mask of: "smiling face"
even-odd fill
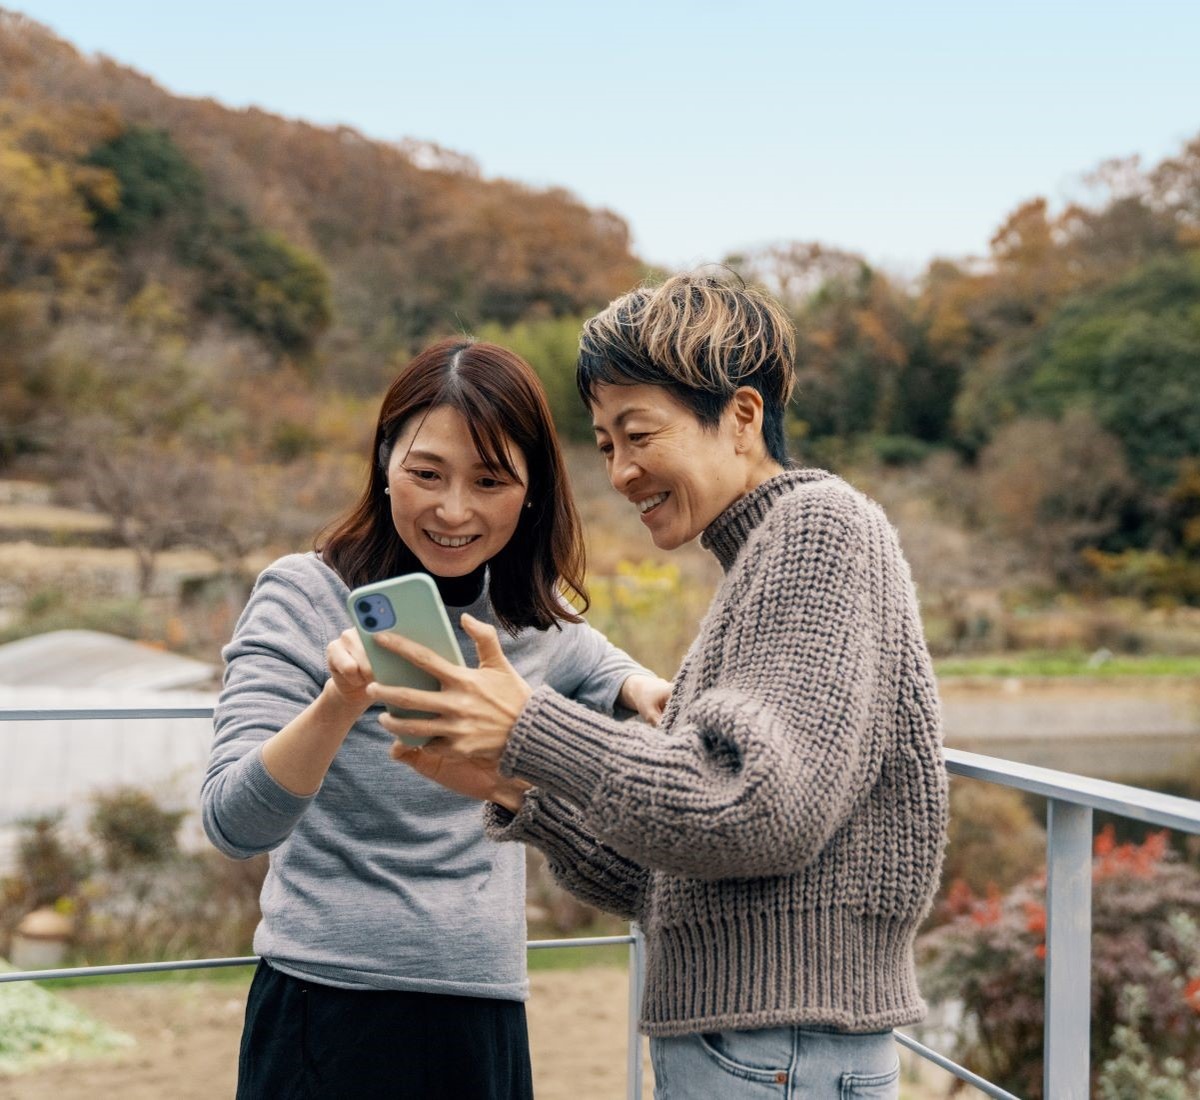
[[[596,437],[612,486],[635,505],[657,548],[672,550],[700,535],[728,506],[782,467],[765,456],[761,430],[761,400],[747,388],[739,390],[713,428],[708,428],[664,387],[646,384],[622,385],[597,385],[591,409]]]
[[[388,463],[387,473],[392,519],[398,534],[428,572],[439,577],[465,576],[496,555],[512,538],[520,519],[529,477],[525,455],[510,441],[506,441],[511,463],[520,480],[515,480],[503,470],[488,467],[475,448],[467,422],[457,408],[439,406],[410,418],[396,439]]]

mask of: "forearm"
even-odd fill
[[[263,744],[262,761],[268,773],[282,787],[291,793],[303,797],[310,796],[318,790],[335,756],[353,725],[365,710],[363,706],[346,702],[337,692],[331,680],[326,683],[321,693],[309,706]]]
[[[579,807],[583,824],[612,849],[640,865],[678,875],[709,879],[789,873],[807,862],[824,846],[844,811],[853,781],[830,788],[812,781],[819,774],[851,776],[856,769],[856,736],[831,737],[826,752],[808,757],[803,739],[771,707],[735,692],[715,691],[694,702],[689,715],[669,735],[613,721],[546,692],[536,693],[521,718],[501,762],[501,773],[523,778]]]
[[[549,869],[558,883],[581,901],[628,919],[637,919],[641,914],[648,872],[633,861],[622,856],[604,844],[588,830],[578,809],[548,793],[532,789],[514,814],[496,805],[489,806],[485,812],[485,822],[488,834],[494,840],[524,842],[537,848],[547,857]]]

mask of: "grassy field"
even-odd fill
[[[935,667],[939,678],[962,677],[1020,678],[1035,677],[1083,677],[1109,679],[1135,677],[1200,677],[1200,656],[1147,655],[1143,656],[1120,655],[1098,660],[1093,653],[1028,651],[987,656],[948,657],[935,661]]]

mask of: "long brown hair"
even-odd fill
[[[527,502],[511,540],[490,561],[490,599],[498,620],[510,633],[526,627],[545,629],[562,621],[581,622],[562,595],[573,593],[587,610],[588,600],[584,586],[585,554],[580,525],[544,390],[532,368],[514,353],[498,345],[451,337],[420,352],[395,378],[383,399],[375,432],[368,482],[357,504],[318,537],[317,550],[350,587],[425,569],[397,533],[385,491],[391,448],[409,420],[442,405],[458,410],[467,422],[475,448],[486,465],[516,478],[505,443],[509,439],[520,449],[528,468]]]

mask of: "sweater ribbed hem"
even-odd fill
[[[916,926],[913,921],[869,917],[839,907],[803,911],[722,913],[718,918],[647,929],[647,972],[640,1027],[645,1034],[661,1037],[708,1031],[796,1025],[824,1026],[855,1033],[879,1031],[920,1021],[928,1010],[918,991],[912,949]]]

